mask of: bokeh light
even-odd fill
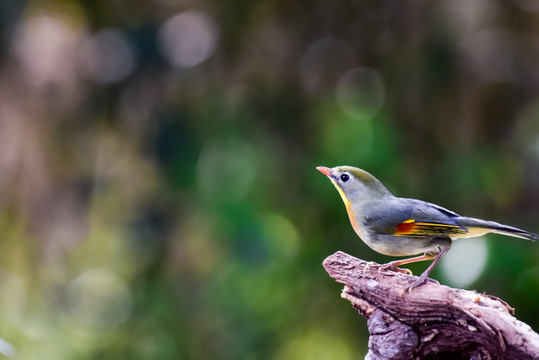
[[[12,358],[16,356],[17,354],[16,349],[9,343],[5,340],[0,338],[0,353],[9,358]]]
[[[352,118],[357,119],[368,119],[374,116],[380,109],[384,103],[385,93],[384,84],[378,72],[371,68],[363,67],[359,67],[347,71],[338,81],[336,89],[336,96],[337,102],[343,112]]]
[[[204,146],[200,156],[197,172],[197,182],[201,196],[211,202],[216,201],[237,202],[243,199],[249,191],[253,183],[257,171],[255,151],[249,143],[243,140],[231,138],[217,138],[210,141]]]
[[[133,69],[135,65],[135,55],[133,50],[127,39],[120,31],[113,29],[107,29],[99,32],[86,39],[82,49],[82,61],[85,74],[91,79],[97,82],[108,84],[120,81],[126,77]]]
[[[169,19],[163,24],[159,35],[161,50],[170,64],[182,68],[186,68],[195,66],[204,61],[214,52],[217,42],[217,34],[213,22],[206,14],[196,11],[186,11],[175,16]]]
[[[319,91],[329,91],[335,86],[342,75],[356,64],[356,58],[352,47],[342,39],[332,38],[325,38],[315,42],[310,45],[301,59],[300,73],[302,83],[306,90],[310,92]]]
[[[300,244],[300,236],[295,226],[286,218],[278,214],[269,214],[263,218],[263,233],[266,238],[268,250],[271,254],[270,256],[281,266],[292,262],[298,252]]]
[[[125,285],[113,272],[103,269],[91,269],[78,276],[71,284],[68,290],[69,312],[77,326],[75,331],[96,335],[100,335],[104,332],[110,331],[127,319],[130,313],[132,300],[128,290]]]
[[[24,68],[25,79],[36,86],[41,86],[53,82],[71,81],[76,74],[76,59],[75,55],[77,45],[82,37],[82,26],[71,18],[57,14],[42,12],[28,18],[17,27],[13,36],[12,49],[18,60]]]
[[[473,283],[479,278],[485,267],[488,254],[487,246],[484,237],[463,239],[454,242],[450,251],[446,254],[441,262],[441,266],[444,275],[447,279],[450,285],[458,287],[466,287]]]

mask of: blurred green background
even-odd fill
[[[413,1],[145,0],[2,0],[0,10],[0,353],[22,359],[357,359],[365,356],[368,337],[365,320],[339,295],[342,287],[327,276],[320,263],[337,249],[377,263],[394,260],[371,251],[354,234],[337,191],[314,166],[354,165],[373,173],[396,195],[432,201],[465,215],[486,218],[539,233],[539,5],[533,0],[491,1]],[[539,331],[539,244],[491,235],[458,242],[431,275],[443,283],[500,296],[515,308],[517,317]],[[414,274],[423,271],[428,263],[411,265]]]

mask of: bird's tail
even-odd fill
[[[474,218],[464,217],[459,217],[456,222],[461,226],[467,229],[470,237],[475,236],[479,236],[488,233],[496,233],[509,236],[522,238],[533,241],[538,240],[539,236],[533,233],[514,227],[506,225],[501,224],[493,221],[488,221]]]

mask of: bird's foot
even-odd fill
[[[365,266],[363,270],[363,274],[367,274],[366,273],[371,267],[374,268],[379,267],[380,265],[376,263],[371,261],[372,262],[368,262]]]
[[[403,289],[399,292],[400,297],[402,297],[406,292],[411,293],[412,289],[413,289],[422,285],[428,281],[431,281],[439,285],[439,282],[436,280],[428,278],[428,274],[423,273],[418,279],[414,281],[409,284],[405,285]]]
[[[400,268],[397,266],[397,262],[391,262],[384,265],[382,265],[378,268],[378,272],[381,273],[382,271],[386,271],[391,270],[402,274],[406,274],[413,275],[412,271],[410,269],[406,268]]]

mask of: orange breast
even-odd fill
[[[351,209],[351,207],[349,203],[348,203],[346,207],[350,222],[353,228],[358,235],[359,235],[360,231],[359,233],[360,228],[358,223],[356,222],[355,218],[354,213]]]

